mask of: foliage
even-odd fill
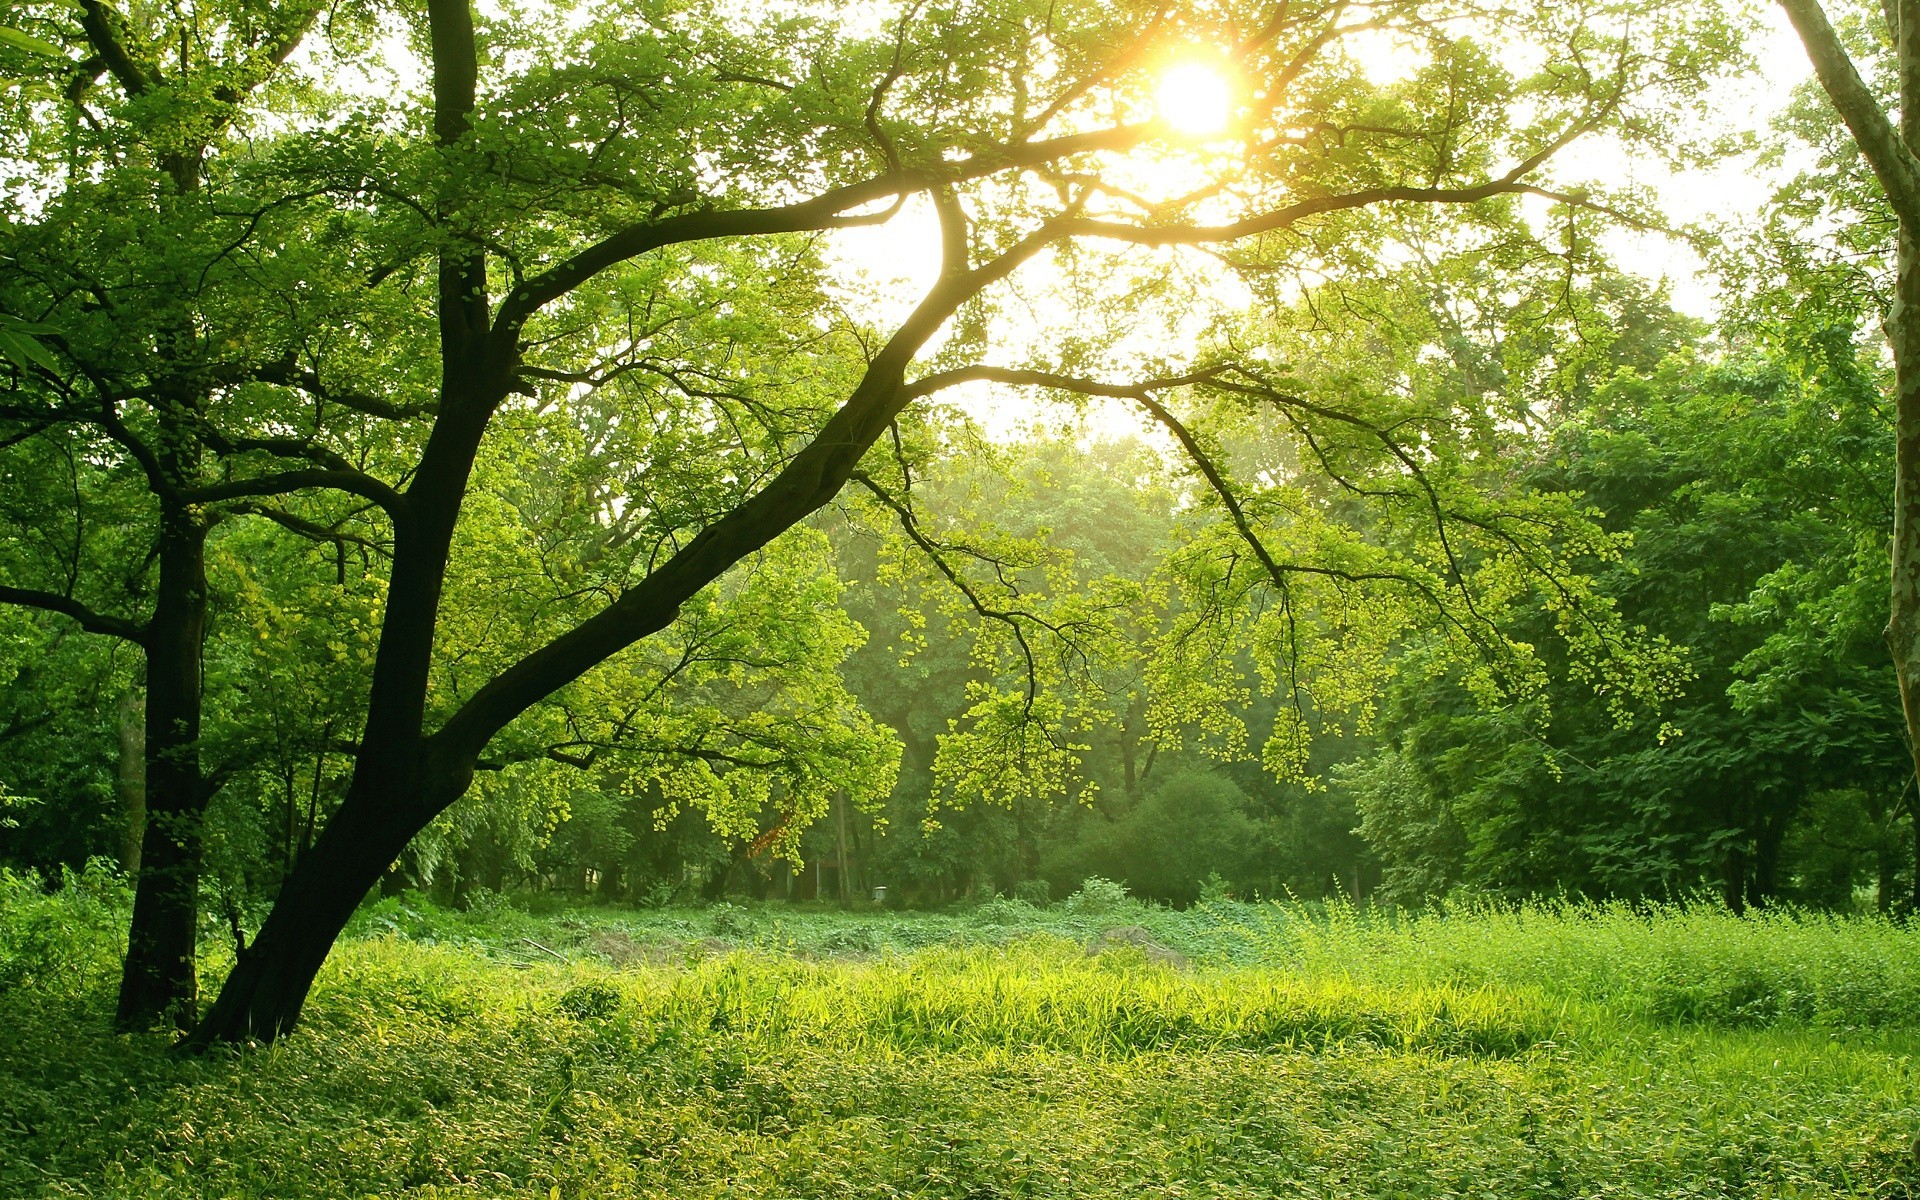
[[[1245,812],[1249,800],[1231,781],[1212,771],[1189,769],[1158,778],[1136,804],[1115,820],[1088,813],[1079,823],[1074,840],[1050,847],[1041,869],[1065,888],[1082,878],[1080,897],[1092,896],[1095,884],[1124,879],[1128,888],[1143,898],[1185,905],[1194,902],[1209,871],[1246,879],[1260,847],[1258,829]]]
[[[1851,871],[1873,876],[1877,903],[1888,908],[1900,897],[1895,827],[1908,768],[1897,695],[1873,614],[1885,585],[1880,502],[1863,467],[1885,465],[1891,440],[1873,412],[1871,376],[1849,355],[1827,376],[1806,380],[1783,355],[1708,364],[1672,357],[1648,373],[1623,370],[1594,392],[1588,407],[1556,430],[1550,459],[1532,468],[1595,503],[1632,547],[1600,580],[1631,621],[1667,631],[1690,647],[1695,679],[1661,716],[1620,725],[1603,705],[1562,682],[1546,690],[1533,710],[1486,711],[1459,674],[1404,670],[1389,706],[1393,743],[1370,764],[1342,767],[1335,777],[1356,796],[1363,834],[1384,859],[1387,894],[1402,901],[1440,895],[1455,885],[1506,892],[1671,897],[1711,885],[1736,907],[1794,893],[1804,864],[1788,851],[1808,847],[1809,799],[1836,788],[1860,789],[1877,818],[1877,839],[1861,842]],[[1827,891],[1832,902],[1849,907],[1853,893]]]

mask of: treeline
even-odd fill
[[[889,900],[924,904],[995,893],[1041,901],[1070,895],[1088,875],[1120,880],[1141,897],[1186,905],[1210,888],[1242,896],[1355,897],[1407,905],[1458,892],[1660,899],[1711,893],[1735,908],[1779,901],[1824,908],[1913,909],[1920,847],[1897,695],[1882,644],[1884,479],[1892,452],[1875,380],[1839,337],[1814,365],[1782,354],[1673,352],[1605,378],[1535,449],[1512,460],[1517,482],[1578,492],[1631,540],[1600,577],[1625,616],[1688,647],[1689,681],[1668,706],[1626,717],[1561,661],[1547,663],[1548,688],[1522,705],[1486,707],[1456,668],[1435,672],[1417,639],[1394,649],[1394,672],[1372,729],[1316,740],[1305,778],[1279,780],[1256,760],[1156,742],[1139,692],[1114,689],[1129,705],[1083,738],[1075,776],[1054,796],[956,801],[939,770],[940,740],[963,716],[976,643],[930,595],[885,574],[879,542],[841,523],[834,540],[848,611],[869,633],[844,666],[848,687],[901,741],[901,775],[881,805],[840,802],[802,837],[800,866],[753,854],[684,811],[662,826],[652,801],[597,792],[570,811],[546,844],[509,824],[478,824],[437,886],[454,900],[463,880],[487,887],[555,887],[644,902],[691,895],[859,899],[884,886]],[[991,521],[1020,536],[1044,529],[1071,550],[1078,584],[1147,575],[1175,538],[1180,516],[1151,451],[1139,444],[1038,441],[1005,448],[1010,477],[1028,481],[999,495]],[[1545,610],[1517,617],[1523,638],[1550,645]],[[1236,718],[1268,728],[1276,699],[1262,699]]]
[[[1625,619],[1687,647],[1685,685],[1661,706],[1631,708],[1552,650],[1554,612],[1539,603],[1508,616],[1514,640],[1541,647],[1543,687],[1519,703],[1487,704],[1470,672],[1418,631],[1395,639],[1376,712],[1341,729],[1308,712],[1317,733],[1299,770],[1276,772],[1258,751],[1280,708],[1312,698],[1262,689],[1252,650],[1243,643],[1215,661],[1230,677],[1196,702],[1239,701],[1166,728],[1151,655],[1103,649],[1060,686],[1079,692],[1055,720],[1067,765],[1044,787],[997,795],[943,752],[979,692],[1020,680],[1003,632],[871,515],[834,509],[809,532],[819,563],[760,572],[734,590],[768,609],[720,616],[695,642],[746,662],[743,627],[764,656],[767,623],[831,625],[825,645],[790,645],[776,686],[795,689],[801,658],[820,656],[900,756],[892,786],[861,797],[842,792],[805,828],[787,828],[777,793],[731,828],[664,775],[591,763],[585,749],[484,772],[476,792],[414,843],[383,883],[462,903],[477,889],[551,889],[638,903],[741,895],[929,904],[988,894],[1057,900],[1097,875],[1174,905],[1217,894],[1369,897],[1406,905],[1457,892],[1665,899],[1710,890],[1730,903],[1910,909],[1920,854],[1897,698],[1879,639],[1885,475],[1892,449],[1871,360],[1838,334],[1797,356],[1792,346],[1715,348],[1670,313],[1664,335],[1616,347],[1546,432],[1513,441],[1500,462],[1513,487],[1574,493],[1625,540],[1594,577]],[[926,508],[951,515],[940,537],[1031,578],[1035,609],[1118,595],[1134,621],[1178,624],[1165,575],[1194,524],[1190,495],[1160,449],[1138,441],[1025,440],[931,462],[919,487]],[[11,795],[0,847],[7,861],[45,867],[129,854],[128,814],[138,810],[138,681],[100,645],[15,619],[16,675],[5,704]],[[207,824],[209,913],[249,922],[338,799],[347,758],[252,745],[218,790]],[[249,676],[238,662],[230,702],[270,716],[317,700],[290,678]],[[737,724],[769,713],[767,692],[733,682],[714,689],[694,721]],[[255,637],[288,638],[270,605],[210,672],[215,680]],[[326,665],[337,615],[306,612],[296,625]],[[237,535],[217,557],[238,564],[250,547]],[[238,566],[221,603],[244,605]],[[1049,653],[1096,653],[1065,640]]]

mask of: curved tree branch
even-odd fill
[[[87,631],[120,638],[141,645],[145,645],[146,629],[144,625],[98,612],[67,595],[39,590],[0,585],[0,603],[32,608],[58,613],[73,619]]]

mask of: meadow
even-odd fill
[[[529,912],[497,896],[457,913],[405,896],[366,906],[322,976],[298,1034],[270,1047],[193,1059],[170,1054],[168,1037],[108,1031],[125,894],[98,872],[49,888],[0,875],[0,1196],[281,1197],[1092,1197],[1908,1197],[1920,1188],[1913,1141],[1920,1130],[1920,930],[1886,921],[1778,911],[1742,918],[1703,906],[1471,906],[1420,915],[1215,902],[1181,912],[1141,905],[1098,885],[1047,909],[1004,900],[938,913],[807,911],[782,906]],[[225,964],[211,935],[204,967],[211,987]]]

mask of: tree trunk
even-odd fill
[[[408,794],[395,790],[393,807],[357,802],[351,795],[294,869],[252,945],[240,957],[205,1019],[194,1029],[187,1045],[200,1050],[216,1042],[270,1041],[294,1028],[316,974],[349,918],[418,829],[451,799],[439,799],[402,806],[397,799]]]
[[[198,989],[194,966],[205,794],[200,766],[201,662],[206,616],[205,525],[191,509],[170,502],[162,505],[158,592],[147,639],[147,687],[145,725],[145,821],[136,889],[115,1022],[123,1029],[141,1028],[163,1019],[185,1028],[192,1024]]]
[[[846,798],[844,793],[836,793],[831,801],[836,823],[836,837],[838,868],[838,885],[839,901],[844,906],[850,902],[853,884],[851,866],[849,859],[847,823],[846,818]]]
[[[1883,6],[1894,45],[1899,89],[1898,116],[1892,118],[1860,76],[1817,0],[1778,0],[1801,38],[1820,82],[1881,185],[1899,226],[1894,297],[1883,326],[1896,364],[1894,526],[1891,542],[1891,604],[1885,638],[1894,662],[1916,777],[1920,777],[1920,245],[1920,172],[1915,169],[1914,149],[1920,146],[1920,0],[1890,0]],[[1916,832],[1916,866],[1920,868],[1920,832]],[[1916,875],[1915,899],[1920,902],[1920,875]]]
[[[1893,659],[1916,773],[1920,773],[1920,251],[1905,221],[1900,234],[1896,297],[1886,323],[1896,365],[1896,447],[1894,527],[1891,543],[1891,608],[1885,637]]]
[[[116,788],[122,811],[120,859],[123,871],[130,877],[137,878],[140,871],[141,845],[146,824],[145,699],[143,688],[132,684],[119,695],[116,705],[116,729],[118,741],[118,766]]]
[[[1910,911],[1920,915],[1920,803],[1909,809],[1913,856],[1913,870],[1912,893],[1910,897]]]
[[[1723,898],[1730,910],[1736,914],[1745,913],[1747,866],[1747,855],[1745,846],[1737,843],[1728,845],[1724,864],[1723,887]]]
[[[1785,813],[1763,822],[1755,838],[1752,876],[1749,884],[1748,899],[1752,907],[1763,908],[1769,905],[1778,894],[1778,865],[1781,848],[1789,818]]]
[[[408,520],[396,520],[393,565],[363,735],[346,797],[287,878],[252,947],[239,959],[205,1018],[193,1030],[187,1045],[202,1049],[216,1042],[271,1041],[294,1028],[317,972],[356,907],[427,823],[464,793],[472,778],[475,752],[450,759],[430,755],[423,735],[426,695],[439,603],[460,503],[492,402],[444,403],[410,491]],[[450,360],[442,394],[473,395],[472,363]],[[504,382],[491,391],[495,400],[504,393]]]

